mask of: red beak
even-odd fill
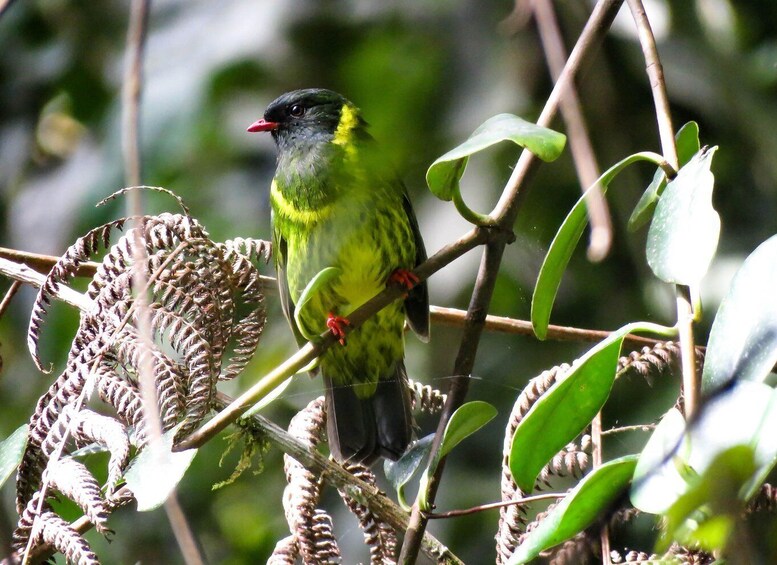
[[[250,125],[247,129],[248,132],[262,132],[275,130],[281,125],[277,122],[269,122],[262,118]]]

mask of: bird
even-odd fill
[[[421,282],[412,270],[428,258],[406,187],[370,133],[359,109],[345,97],[329,89],[313,88],[287,92],[269,104],[262,117],[248,127],[248,132],[270,132],[277,148],[277,166],[270,188],[273,250],[282,308],[300,345],[329,329],[339,341],[322,353],[314,372],[320,372],[324,380],[328,438],[331,455],[339,462],[371,464],[381,457],[397,461],[412,441],[414,425],[404,358],[404,320],[424,342],[429,338],[429,296],[426,282]],[[404,299],[395,301],[349,332],[350,314],[390,284],[403,286]]]

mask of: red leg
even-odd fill
[[[346,340],[345,339],[346,333],[344,328],[351,325],[349,320],[344,317],[337,316],[333,313],[329,312],[326,324],[333,334],[338,340],[341,345],[345,345]]]
[[[420,282],[420,280],[418,276],[410,270],[400,268],[393,271],[389,277],[389,283],[400,285],[409,290],[410,290]]]

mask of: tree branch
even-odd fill
[[[469,376],[472,370],[488,308],[507,239],[502,238],[488,243],[483,255],[477,281],[470,303],[464,332],[454,368],[447,399],[437,430],[429,461],[436,457],[449,418],[464,401],[468,392]],[[603,39],[623,0],[600,0],[595,7],[537,122],[540,126],[547,126],[555,115],[562,94],[567,88],[580,68],[583,61]],[[520,190],[536,161],[531,152],[523,151],[491,216],[502,230],[511,232],[524,192]],[[425,530],[427,522],[416,500],[413,506],[410,522],[400,555],[399,562],[405,564],[416,563],[421,537]],[[429,482],[428,501],[433,504],[440,478],[444,468],[445,458],[442,458]]]
[[[628,4],[637,28],[639,40],[642,49],[655,107],[657,124],[664,157],[675,170],[679,171],[679,163],[669,104],[662,67],[650,23],[641,0],[628,0]],[[677,317],[681,351],[681,368],[682,368],[685,416],[687,420],[692,419],[698,408],[700,389],[700,382],[695,363],[694,315],[689,287],[677,284],[675,288]]]

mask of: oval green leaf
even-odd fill
[[[406,510],[410,509],[405,499],[404,492],[404,488],[407,483],[417,471],[423,461],[428,460],[434,438],[434,434],[430,434],[415,442],[402,456],[399,460],[395,461],[385,460],[384,465],[384,471],[386,478],[396,491],[400,505]]]
[[[648,234],[646,253],[648,263],[655,275],[665,282],[696,287],[706,272],[717,248],[720,229],[720,219],[712,204],[714,177],[710,169],[712,158],[717,148],[699,151],[688,164],[681,168],[674,180],[668,184],[657,205]]]
[[[567,138],[562,134],[526,121],[517,116],[505,113],[492,117],[478,127],[466,141],[437,159],[429,168],[426,175],[427,183],[432,193],[442,200],[455,202],[458,209],[466,219],[478,224],[488,223],[488,217],[472,211],[465,205],[461,197],[459,182],[466,168],[470,156],[503,141],[511,141],[527,149],[545,161],[555,160],[562,152]]]
[[[637,455],[629,455],[606,463],[589,474],[557,505],[535,529],[528,533],[522,543],[508,561],[508,565],[516,565],[526,563],[536,557],[543,551],[569,539],[590,525],[628,487],[637,462]]]
[[[635,471],[630,497],[633,506],[644,512],[659,514],[668,510],[687,489],[685,474],[681,472],[687,457],[683,457],[683,453],[676,454],[680,461],[673,461],[672,451],[678,449],[682,436],[685,431],[685,419],[677,408],[672,408],[662,419],[653,432],[639,457]]]
[[[777,259],[777,236],[773,236],[758,247],[745,261],[733,279],[727,295],[721,303],[711,329],[702,377],[702,390],[707,393],[726,385],[734,379],[757,381],[763,381],[777,362]]]
[[[418,500],[420,508],[425,511],[429,511],[428,498],[428,482],[435,471],[441,459],[449,454],[451,450],[463,440],[477,431],[494,418],[498,412],[495,407],[485,401],[474,401],[463,404],[455,411],[448,422],[445,429],[440,447],[433,460],[427,468],[420,482]]]
[[[135,457],[125,475],[127,485],[133,493],[137,501],[137,511],[143,511],[152,510],[162,505],[181,480],[197,452],[197,448],[179,452],[172,452],[173,439],[180,425],[164,433],[159,442],[152,442]]]
[[[758,473],[749,478],[749,488],[739,496],[744,500],[754,493],[777,460],[777,436],[773,433],[777,425],[777,392],[764,383],[741,381],[708,399],[699,417],[688,427],[677,411],[670,411],[655,430],[641,456],[636,472],[631,497],[634,506],[644,511],[659,514],[665,513],[696,484],[698,477],[707,473],[720,455],[735,447],[746,446],[753,454]]]
[[[28,425],[24,424],[18,428],[8,437],[0,443],[0,488],[14,472],[20,463],[27,443],[28,433]]]
[[[497,413],[497,409],[492,405],[483,401],[471,401],[460,406],[453,414],[446,426],[439,452],[439,458],[444,457],[448,455],[453,448],[463,440],[477,431],[495,417]]]
[[[599,185],[604,193],[613,179],[627,166],[639,161],[647,161],[658,165],[664,162],[663,156],[650,152],[642,152],[630,156],[617,163],[604,172],[577,202],[571,210],[560,227],[549,248],[540,270],[532,297],[531,312],[532,325],[536,336],[540,339],[545,339],[551,311],[563,274],[588,222],[586,207],[586,196],[589,191],[596,190]]]
[[[664,171],[658,168],[650,184],[639,200],[628,221],[628,229],[633,232],[648,222],[652,216],[657,202],[666,186],[667,180]],[[682,126],[675,136],[679,163],[680,167],[684,166],[700,150],[699,131],[697,122],[691,121]]]
[[[623,339],[627,334],[638,331],[648,331],[666,335],[674,330],[653,324],[639,322],[627,325],[613,333],[591,349],[573,365],[563,379],[554,384],[532,407],[517,427],[512,440],[509,464],[515,482],[525,492],[531,492],[541,469],[556,453],[583,431],[607,400],[614,380]]]

